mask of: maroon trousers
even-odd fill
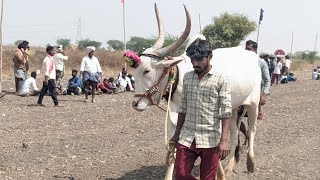
[[[275,83],[276,83],[277,86],[278,83],[280,78],[280,74],[273,74],[272,77],[271,85]]]
[[[196,180],[196,178],[191,175],[192,169],[194,168],[194,164],[196,160],[199,156],[201,157],[200,172],[200,179],[203,180],[215,180],[219,159],[219,152],[217,147],[213,148],[196,148],[195,141],[195,139],[190,147],[187,147],[178,143],[176,146],[177,152],[176,151],[175,172],[175,176],[176,180]]]

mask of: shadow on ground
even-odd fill
[[[138,169],[127,173],[123,176],[119,178],[112,178],[102,177],[98,180],[163,180],[165,176],[166,170],[166,166],[164,165],[162,166],[144,166]],[[199,176],[199,166],[195,166],[195,167],[193,170],[194,177],[195,176]]]

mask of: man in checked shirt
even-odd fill
[[[179,111],[178,120],[175,133],[171,140],[176,142],[176,148],[175,175],[176,180],[193,180],[197,179],[190,174],[199,155],[201,157],[200,172],[200,180],[214,180],[216,175],[218,164],[220,159],[224,159],[229,153],[228,135],[229,129],[229,122],[232,115],[231,94],[230,83],[229,79],[214,71],[210,63],[212,56],[212,50],[207,40],[196,39],[187,50],[187,55],[190,57],[194,70],[185,74],[183,81],[183,96]],[[222,125],[222,132],[220,126],[220,120]]]

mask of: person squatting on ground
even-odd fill
[[[258,106],[259,108],[258,119],[263,119],[264,114],[262,108],[263,104],[264,106],[266,102],[267,95],[270,95],[270,78],[269,67],[265,60],[263,60],[260,58],[258,58],[258,63],[261,70],[262,79],[261,86],[261,90],[259,106]],[[257,55],[257,47],[258,47],[257,43],[251,40],[248,40],[246,43],[246,50],[252,51],[256,53]]]
[[[72,93],[76,95],[80,95],[81,91],[82,84],[81,80],[77,74],[78,71],[76,70],[72,70],[72,78],[69,79],[67,93],[69,95],[73,94]]]
[[[18,47],[15,52],[13,58],[14,66],[15,84],[16,94],[20,94],[22,86],[23,86],[23,81],[26,80],[26,76],[25,74],[27,71],[26,66],[27,62],[26,58],[26,54],[25,52],[29,46],[29,42],[27,41],[23,41],[22,43],[18,45]]]
[[[127,71],[124,70],[121,72],[121,76],[119,76],[116,85],[117,83],[117,87],[118,87],[116,92],[119,93],[127,91],[134,91],[133,86],[132,86],[130,78],[127,75]]]
[[[201,156],[200,173],[200,180],[210,180],[215,179],[218,165],[220,159],[224,159],[229,153],[228,135],[229,131],[229,122],[232,115],[231,92],[230,79],[214,71],[210,63],[212,56],[212,50],[207,40],[198,39],[190,45],[187,50],[187,54],[191,59],[194,70],[185,74],[183,81],[183,92],[182,101],[179,109],[178,120],[174,136],[170,140],[176,143],[176,145],[175,176],[176,180],[193,180],[197,179],[190,174],[197,158]],[[222,125],[222,132],[220,128],[220,120]]]
[[[89,100],[88,99],[88,96],[89,86],[91,86],[92,94],[92,101],[90,102],[94,103],[95,102],[94,99],[96,92],[97,85],[100,81],[102,76],[102,70],[100,64],[98,60],[94,55],[95,49],[96,48],[92,46],[88,46],[90,47],[87,47],[88,55],[83,58],[81,63],[80,70],[80,77],[82,74],[82,81],[84,85],[85,101]]]
[[[34,72],[31,72],[31,77],[29,78],[25,81],[24,81],[20,95],[21,96],[25,97],[26,96],[35,96],[39,94],[40,92],[37,87],[36,82],[36,76],[37,76],[36,72],[32,71]]]
[[[40,93],[37,105],[40,106],[44,106],[42,103],[44,97],[47,93],[49,90],[49,94],[52,98],[55,106],[59,106],[59,103],[57,97],[57,93],[55,89],[56,87],[55,78],[56,80],[56,75],[55,66],[54,62],[53,57],[55,53],[55,50],[53,46],[48,46],[46,49],[47,55],[44,60],[43,63],[43,71],[45,74],[45,78],[43,82],[43,86]]]

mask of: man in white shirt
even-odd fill
[[[34,72],[31,72],[31,77],[27,79],[24,83],[22,87],[22,90],[20,96],[35,96],[39,94],[40,92],[37,87],[36,82],[36,74],[37,76],[36,72],[32,71]]]
[[[285,58],[285,62],[284,63],[285,67],[285,71],[288,75],[289,74],[291,65],[292,63],[292,59],[291,61],[290,56],[286,55]]]
[[[60,72],[61,73],[61,77],[62,79],[65,73],[65,70],[64,61],[68,60],[68,56],[65,56],[62,48],[64,47],[61,45],[59,45],[57,49],[58,51],[53,57],[55,63],[55,67],[56,71]]]
[[[59,106],[59,103],[57,98],[57,94],[55,90],[56,85],[55,81],[56,77],[56,73],[55,66],[54,62],[53,57],[55,54],[55,50],[53,46],[48,46],[46,49],[47,55],[43,62],[43,71],[45,74],[45,79],[43,82],[43,86],[41,90],[37,105],[40,106],[45,106],[42,104],[43,98],[47,93],[48,89],[50,94],[50,95],[52,98],[55,106]]]
[[[117,93],[123,92],[127,90],[129,91],[133,91],[134,90],[132,86],[130,78],[127,76],[127,72],[126,71],[122,71],[122,76],[119,77],[117,81],[118,89],[117,88]]]
[[[94,98],[97,86],[97,85],[100,81],[102,76],[102,70],[100,64],[98,60],[94,55],[95,49],[96,48],[92,46],[88,46],[90,47],[87,47],[88,56],[85,56],[82,60],[80,68],[80,78],[82,75],[82,81],[84,85],[85,99],[86,103],[88,99],[88,94],[89,86],[91,86],[92,92],[92,103],[94,103]]]

